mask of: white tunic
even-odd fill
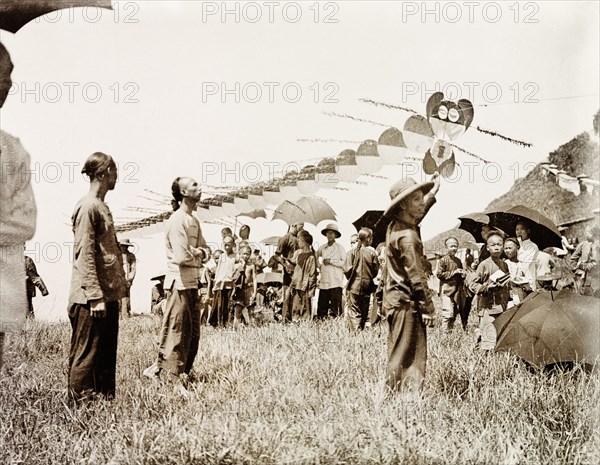
[[[28,308],[25,283],[24,243],[33,237],[35,231],[37,211],[30,179],[30,157],[18,139],[5,132],[0,130],[0,333],[19,329],[25,319]]]

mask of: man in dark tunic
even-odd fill
[[[386,280],[384,290],[382,307],[389,323],[388,346],[388,360],[386,380],[387,387],[392,391],[398,390],[405,394],[419,394],[424,380],[427,355],[426,334],[426,326],[433,326],[434,307],[430,298],[422,259],[423,248],[418,225],[435,201],[435,194],[439,188],[437,175],[434,182],[417,184],[413,179],[405,178],[395,183],[390,189],[391,204],[383,215],[389,220],[386,236]]]
[[[466,273],[462,266],[462,262],[456,255],[459,245],[458,240],[454,237],[448,237],[445,242],[448,252],[439,261],[436,275],[440,282],[440,295],[442,307],[442,331],[447,332],[452,330],[457,315],[462,315],[465,302],[464,281]]]
[[[115,394],[115,381],[119,311],[119,302],[125,293],[126,285],[121,255],[110,211],[104,199],[107,192],[114,189],[117,179],[117,167],[111,156],[98,152],[89,157],[81,171],[90,178],[90,192],[77,203],[72,218],[74,236],[74,255],[68,312],[72,328],[72,334],[69,358],[69,392],[74,399],[80,400],[95,392],[111,399]]]
[[[355,333],[364,329],[369,316],[369,307],[371,295],[375,290],[374,280],[379,270],[379,260],[377,254],[371,246],[373,236],[372,229],[362,227],[358,235],[359,241],[355,247],[351,248],[345,259],[344,268],[344,272],[348,280],[346,286],[346,305],[348,326],[351,332]]]

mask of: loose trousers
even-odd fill
[[[293,319],[293,314],[292,316],[293,308],[293,299],[292,290],[290,286],[283,285],[282,288],[283,301],[282,304],[282,323],[291,322]]]
[[[168,294],[161,333],[158,362],[159,369],[165,371],[175,378],[183,373],[188,374],[191,370],[198,351],[200,331],[200,314],[198,304],[198,290],[194,288],[181,290],[173,288]]]
[[[33,304],[33,296],[28,294],[27,297],[28,305],[28,309],[27,318],[30,319],[35,319],[35,316]]]
[[[102,318],[95,318],[91,316],[89,304],[72,304],[68,311],[72,332],[68,371],[68,386],[69,392],[73,398],[78,399],[85,397],[89,393],[98,393],[110,398],[114,397],[116,386],[116,367],[119,312],[119,302],[107,302],[106,307],[106,316]]]
[[[388,314],[389,331],[388,338],[388,361],[386,377],[387,386],[393,391],[400,391],[404,393],[420,393],[424,381],[427,357],[426,326],[422,320],[421,315],[415,308],[413,302],[402,302]]]
[[[371,294],[357,294],[350,292],[346,292],[346,304],[348,319],[348,323],[350,331],[357,332],[364,329],[365,325],[369,318],[369,307]]]
[[[320,289],[317,306],[317,319],[323,319],[327,318],[329,313],[334,317],[338,317],[342,315],[342,287],[335,287],[337,288],[324,289]]]
[[[208,322],[213,326],[218,327],[226,327],[233,319],[233,311],[231,300],[233,289],[214,290],[214,303],[211,315]]]
[[[312,314],[311,303],[312,299],[309,295],[308,291],[295,289],[291,289],[292,309],[292,321],[310,321]]]
[[[131,313],[131,305],[130,290],[130,286],[128,285],[125,292],[125,296],[121,298],[120,314],[120,318],[129,318]]]

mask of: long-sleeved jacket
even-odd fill
[[[326,244],[322,245],[318,250],[316,255],[317,259],[329,259],[329,265],[321,264],[320,269],[319,288],[323,289],[342,288],[344,276],[343,270],[346,253],[344,247],[336,241],[332,245]]]
[[[598,266],[598,261],[600,258],[598,255],[599,250],[599,246],[598,242],[584,241],[579,244],[570,258],[570,266],[573,271],[588,271]]]
[[[399,305],[401,301],[413,301],[418,302],[418,308],[421,313],[432,315],[435,310],[427,291],[427,279],[422,259],[423,251],[419,224],[436,202],[435,193],[435,188],[425,195],[423,199],[425,206],[423,216],[414,225],[395,219],[388,224],[386,232],[386,260],[384,274],[382,308],[386,314]]]
[[[292,258],[292,260],[295,264],[294,272],[291,281],[291,288],[303,291],[315,291],[317,280],[317,263],[315,255],[313,251],[308,252],[304,252],[301,250],[297,250]]]
[[[122,261],[122,255],[115,232],[111,213],[108,207],[102,200],[89,195],[84,197],[77,203],[72,218],[74,237],[74,254],[69,304],[77,303],[85,304],[92,300],[102,299],[106,302],[118,301],[125,295],[126,283]]]
[[[374,280],[379,270],[379,261],[376,253],[372,247],[359,246],[351,249],[346,258],[344,265],[344,273],[352,272],[348,280],[346,288],[348,292],[362,295],[372,293],[375,289],[374,284]]]
[[[198,219],[192,215],[187,213],[181,209],[175,211],[167,221],[166,227],[167,270],[164,286],[166,290],[170,290],[174,284],[176,289],[180,290],[198,288],[199,276],[199,270],[201,263],[201,257],[196,257],[192,252],[192,248],[208,248],[203,236]]]
[[[499,270],[509,275],[509,269],[507,264],[500,258],[495,259],[490,256],[479,264],[475,274],[472,277],[468,284],[470,290],[478,296],[477,305],[479,311],[488,310],[490,314],[502,313],[507,307],[510,295],[509,290],[509,282],[502,286],[492,286],[492,282],[489,277]]]
[[[234,283],[236,272],[240,267],[240,263],[237,258],[236,254],[233,251],[230,255],[223,253],[219,258],[215,272],[213,290],[233,289],[235,283]]]
[[[26,284],[27,293],[30,298],[36,296],[36,287],[40,289],[43,296],[48,295],[48,290],[43,280],[39,275],[35,264],[32,258],[26,255],[25,258]]]
[[[125,277],[129,285],[131,285],[136,275],[136,256],[132,252],[128,251],[122,254],[122,258],[123,260]]]
[[[593,242],[589,241],[584,241],[578,245],[575,251],[570,258],[570,267],[582,280],[582,285],[589,286],[596,290],[600,287],[600,271],[599,267],[600,255],[600,243],[597,241]]]
[[[22,244],[32,238],[35,233],[37,210],[30,179],[30,156],[23,147],[18,138],[0,130],[0,246],[8,246],[12,244]]]
[[[445,255],[439,260],[436,275],[440,281],[441,293],[451,298],[456,302],[458,302],[462,296],[464,280],[461,275],[452,273],[458,269],[462,269],[462,262],[456,257],[450,257],[449,255]]]
[[[427,291],[427,280],[422,260],[423,248],[417,225],[413,225],[400,220],[394,220],[388,226],[386,237],[386,280],[383,295],[383,308],[385,313],[389,313],[403,302],[414,301],[419,303],[418,308],[421,313],[428,314],[434,314],[434,308]]]

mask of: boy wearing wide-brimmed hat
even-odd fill
[[[326,319],[330,313],[334,318],[342,315],[342,294],[344,275],[343,269],[346,256],[346,252],[343,246],[335,240],[342,236],[336,223],[329,223],[321,232],[327,239],[327,243],[322,245],[318,250],[316,254],[320,269],[319,288],[319,294],[317,306],[317,319]]]
[[[384,213],[383,220],[389,222],[386,233],[386,281],[384,287],[382,309],[389,323],[388,346],[388,361],[386,377],[386,384],[391,391],[399,390],[405,394],[419,394],[424,380],[427,355],[426,326],[433,326],[434,307],[429,295],[425,271],[422,260],[423,247],[420,235],[419,223],[435,202],[435,194],[439,188],[439,177],[434,175],[435,182],[416,183],[412,178],[405,178],[395,183],[390,189],[391,204]]]

